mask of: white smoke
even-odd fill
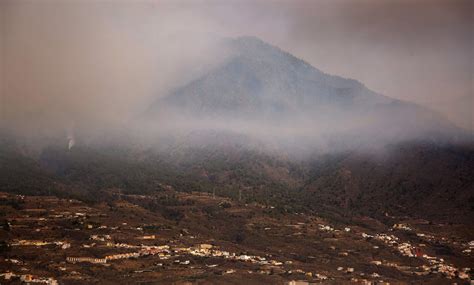
[[[71,128],[68,128],[67,133],[68,146],[68,150],[72,150],[71,149],[75,144],[75,138],[74,131],[73,127],[69,127]]]

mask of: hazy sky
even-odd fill
[[[2,121],[21,127],[41,125],[62,127],[68,124],[103,124],[127,119],[132,114],[138,112],[153,96],[162,96],[168,90],[185,82],[209,66],[204,62],[217,62],[221,54],[214,47],[214,39],[225,36],[252,35],[257,36],[290,52],[326,72],[357,79],[376,91],[392,97],[421,103],[440,110],[458,122],[472,127],[473,94],[473,1],[441,0],[420,1],[410,0],[244,1],[43,1],[2,0],[0,4]]]

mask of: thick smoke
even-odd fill
[[[368,87],[391,97],[419,103],[441,111],[457,124],[472,129],[472,43],[472,17],[470,1],[357,1],[289,1],[285,2],[251,1],[235,1],[225,2],[203,1],[27,1],[11,0],[0,2],[1,32],[1,127],[23,134],[38,136],[62,135],[67,138],[70,126],[74,125],[76,134],[92,132],[97,133],[116,128],[136,126],[130,123],[147,108],[149,103],[206,72],[221,62],[228,53],[216,44],[222,38],[244,35],[254,35],[302,58],[323,71],[357,79],[365,83]],[[264,129],[234,123],[231,128],[260,134],[271,132],[270,137],[307,131],[291,128],[274,130],[266,125]],[[326,132],[335,125],[322,124],[311,129]],[[459,111],[470,104],[469,111]],[[158,121],[153,129],[162,127]]]
[[[150,99],[165,93],[171,88],[185,83],[219,58],[219,51],[213,49],[214,36],[209,21],[182,5],[155,2],[49,1],[2,1],[2,71],[3,93],[2,121],[9,127],[26,132],[46,132],[64,130],[73,123],[79,128],[103,128],[122,124],[141,111]]]

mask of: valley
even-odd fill
[[[1,235],[3,241],[0,268],[2,283],[35,282],[49,284],[86,284],[99,282],[103,284],[158,283],[189,284],[263,284],[310,284],[314,283],[335,284],[347,283],[370,284],[397,284],[401,282],[414,282],[426,284],[469,284],[473,261],[474,233],[460,224],[438,224],[426,220],[389,216],[383,222],[367,217],[355,217],[344,222],[329,217],[323,218],[314,214],[281,214],[273,206],[254,203],[247,204],[205,193],[180,193],[170,191],[153,195],[123,195],[108,203],[87,204],[73,199],[64,199],[48,196],[25,196],[2,193],[0,199],[4,222]],[[159,207],[149,208],[150,201],[155,201]]]

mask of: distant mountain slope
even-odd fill
[[[236,199],[240,196],[246,203],[256,201],[274,206],[283,211],[334,213],[383,217],[385,213],[398,216],[408,215],[434,220],[472,224],[474,212],[474,150],[472,145],[455,145],[418,142],[388,146],[385,152],[373,153],[353,151],[308,155],[301,160],[295,160],[278,151],[270,153],[266,150],[250,149],[245,139],[221,140],[219,132],[191,138],[187,137],[160,150],[135,148],[129,145],[77,146],[69,150],[64,146],[52,146],[44,149],[36,160],[23,152],[20,142],[0,140],[0,192],[35,195],[56,195],[62,197],[74,197],[91,201],[107,201],[109,193],[118,189],[130,194],[151,194],[169,189],[187,192],[192,191],[209,192]],[[216,143],[208,144],[208,136],[213,136]],[[191,147],[183,142],[193,140]]]
[[[24,194],[45,194],[52,189],[55,188],[54,178],[41,167],[34,159],[23,154],[16,141],[4,137],[0,139],[0,191]]]
[[[398,216],[409,215],[452,222],[472,222],[474,215],[474,196],[472,191],[474,187],[474,149],[472,145],[440,145],[421,143],[408,143],[391,146],[388,152],[382,155],[370,155],[352,152],[324,157],[314,160],[310,177],[304,186],[308,203],[319,203],[325,207],[331,207],[335,209],[344,209],[370,215],[376,214],[381,216],[385,213]]]
[[[377,132],[384,129],[417,133],[422,132],[437,133],[441,130],[453,130],[454,126],[438,114],[415,104],[394,99],[375,93],[356,80],[326,74],[292,55],[262,41],[254,37],[241,37],[225,41],[222,48],[230,50],[230,55],[224,63],[197,79],[173,91],[169,95],[159,99],[148,109],[147,116],[152,118],[167,118],[175,116],[197,119],[210,119],[223,118],[231,120],[263,120],[267,122],[286,122],[293,120],[318,121],[339,126],[359,121],[362,129],[376,128]]]
[[[163,104],[181,109],[196,115],[243,115],[267,115],[306,111],[329,106],[329,105],[371,107],[377,104],[394,102],[390,98],[374,93],[357,81],[329,75],[324,73],[305,62],[289,54],[254,37],[242,37],[225,42],[224,47],[231,50],[231,55],[225,63],[209,73],[174,91],[162,101],[157,102],[152,108],[156,108]]]

